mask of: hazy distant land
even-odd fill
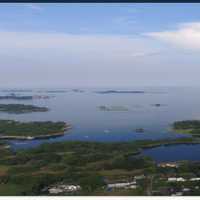
[[[36,112],[45,112],[49,110],[47,107],[41,107],[32,105],[18,104],[0,104],[0,112],[4,112],[8,113],[17,114],[27,113]]]
[[[0,96],[0,100],[26,100],[41,99],[47,99],[51,97],[44,95],[21,95],[11,94],[9,95]]]
[[[137,91],[131,90],[125,90],[127,91],[119,90],[107,90],[103,91],[96,91],[96,93],[103,94],[142,94],[146,92],[143,91],[139,91],[135,90]]]

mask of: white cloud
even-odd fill
[[[200,22],[193,22],[191,23],[183,23],[178,25],[177,29],[173,30],[164,31],[156,32],[145,33],[144,35],[149,36],[153,38],[167,43],[176,47],[178,47],[191,50],[200,50]]]
[[[0,31],[0,39],[1,47],[0,52],[5,52],[7,49],[10,54],[10,48],[12,51],[16,50],[19,52],[26,50],[31,50],[42,51],[44,50],[48,52],[52,49],[52,51],[58,50],[58,52],[82,53],[84,54],[91,53],[91,55],[97,54],[101,54],[107,57],[114,56],[140,55],[150,54],[157,52],[158,48],[154,45],[150,44],[151,40],[139,37],[139,36],[135,37],[115,35],[76,35],[61,33],[51,33],[17,32],[6,32]]]
[[[199,56],[195,54],[182,55],[173,53],[169,45],[166,52],[163,50],[158,42],[148,37],[139,36],[102,35],[84,35],[82,34],[76,35],[61,33],[10,32],[6,32],[0,31],[0,86],[34,86],[38,87],[47,86],[87,86],[91,87],[100,86],[106,87],[115,86],[155,85],[163,85],[174,84],[172,85],[194,84],[199,83]],[[177,77],[181,70],[181,76]]]
[[[146,40],[145,38],[115,35],[76,35],[60,33],[45,33],[23,32],[6,32],[0,31],[0,42],[1,46],[0,51],[0,85],[11,84],[15,85],[16,82],[20,84],[35,84],[40,85],[49,84],[66,85],[111,85],[128,85],[130,81],[135,77],[134,81],[136,81],[138,76],[137,75],[142,69],[138,63],[139,62],[143,62],[145,56],[149,57],[150,54],[157,51],[158,49],[155,44],[152,46],[150,39]]]

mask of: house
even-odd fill
[[[167,163],[160,163],[159,162],[158,167],[160,167],[167,168],[165,167],[178,168],[179,166],[179,164],[175,162],[169,162]]]
[[[196,178],[191,178],[190,181],[200,181],[200,177],[194,177]]]
[[[80,190],[82,188],[78,185],[72,185],[58,184],[54,186],[53,186],[49,188],[48,187],[48,192],[51,194],[57,194],[67,192],[72,192]]]
[[[128,189],[129,188],[135,189],[137,187],[136,182],[137,181],[133,181],[131,182],[126,182],[116,183],[108,184],[107,187],[110,188],[124,188]]]
[[[177,182],[185,182],[187,180],[183,179],[185,178],[179,177],[177,178]]]
[[[52,187],[54,188],[51,188],[47,191],[51,194],[58,194],[63,192],[63,190],[58,188]]]
[[[182,192],[188,192],[192,190],[189,188],[184,188],[183,187]]]
[[[185,182],[186,180],[182,177],[177,177],[179,178],[174,177],[170,177],[169,179],[168,177],[168,182]]]
[[[176,180],[176,177],[170,177],[169,179],[168,177],[168,182],[176,182],[177,178]]]

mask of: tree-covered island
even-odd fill
[[[43,138],[54,137],[58,136],[63,135],[66,130],[70,128],[70,125],[69,125],[64,122],[53,122],[49,121],[39,122],[22,122],[10,120],[0,120],[0,139],[36,139]]]
[[[4,112],[14,114],[21,114],[25,113],[38,112],[47,112],[49,109],[46,107],[41,107],[32,105],[18,104],[0,104],[0,112]]]
[[[183,121],[177,121],[173,123],[173,127],[172,125],[174,131],[178,133],[182,133],[191,134],[193,136],[199,137],[200,135],[200,120],[185,120]]]

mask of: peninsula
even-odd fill
[[[187,143],[195,142],[192,138],[178,139],[173,140],[164,140],[156,141],[150,140],[127,142],[111,143],[67,141],[52,143],[46,143],[36,148],[25,150],[18,150],[14,153],[11,149],[5,148],[0,148],[0,181],[1,185],[0,190],[0,195],[79,195],[81,196],[92,195],[96,196],[101,195],[124,195],[128,196],[141,195],[166,195],[166,190],[163,190],[163,186],[170,191],[169,196],[175,192],[171,190],[177,182],[170,182],[174,177],[181,177],[187,180],[187,187],[191,188],[191,195],[193,189],[199,183],[192,180],[199,180],[199,170],[200,164],[193,164],[189,163],[183,164],[176,163],[172,164],[168,167],[158,165],[152,159],[141,154],[141,149],[154,147],[160,145]],[[178,182],[179,186],[182,191],[185,182]],[[193,173],[191,178],[188,176]]]
[[[182,133],[191,134],[193,136],[199,137],[200,135],[200,120],[186,120],[182,121],[177,121],[173,123],[172,127],[174,131],[178,133]]]

